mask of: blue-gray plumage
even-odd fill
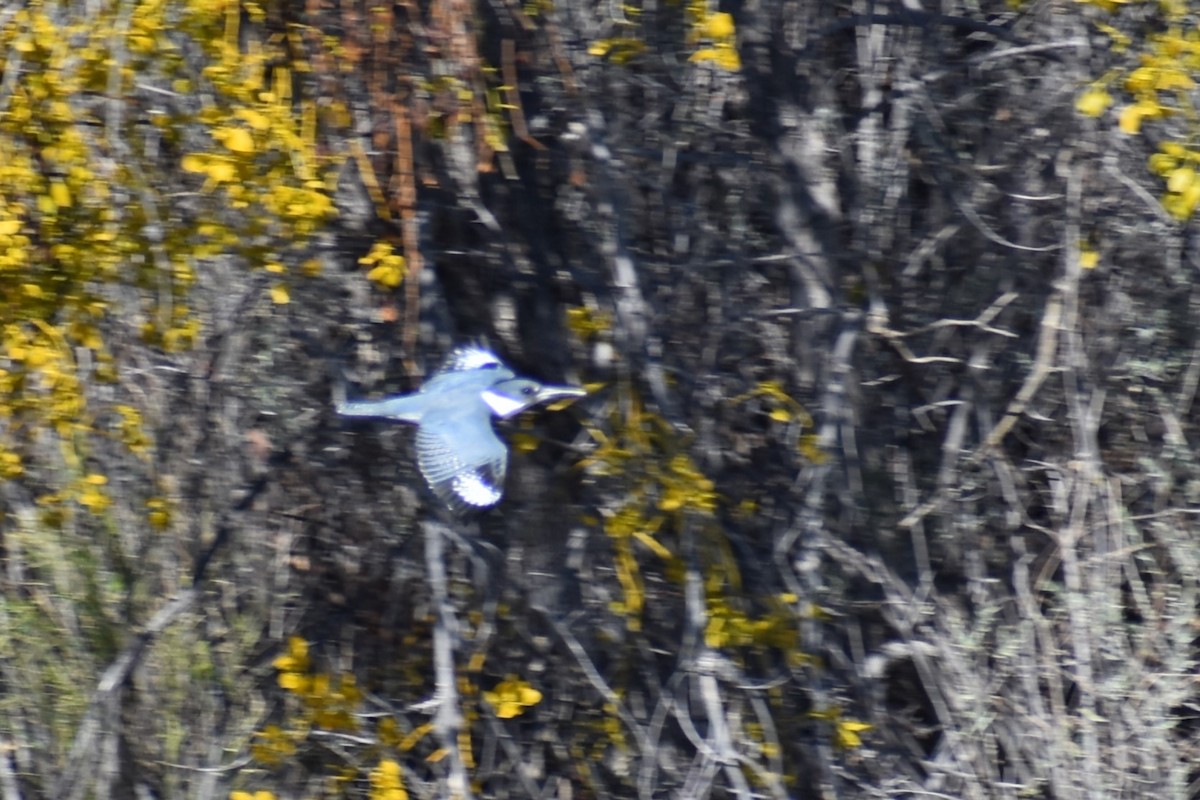
[[[518,377],[493,354],[480,348],[468,347],[453,351],[439,370],[416,393],[379,400],[338,403],[337,412],[345,416],[385,418],[416,424],[418,465],[423,476],[436,495],[454,511],[492,506],[502,498],[508,450],[492,428],[492,417],[507,419],[534,405],[559,399],[581,397],[587,393],[579,387],[549,386]]]

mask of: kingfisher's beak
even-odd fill
[[[536,403],[553,403],[549,410],[556,410],[567,405],[567,401],[586,396],[586,390],[580,387],[562,386],[543,386],[538,390]]]

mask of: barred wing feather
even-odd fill
[[[422,421],[417,433],[416,442],[419,467],[426,481],[437,496],[454,511],[485,508],[496,504],[502,498],[507,460],[507,449],[493,429],[488,414],[464,415],[432,409]]]

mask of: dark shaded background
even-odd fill
[[[164,486],[174,505],[170,529],[153,533],[132,517],[87,523],[64,540],[94,561],[95,593],[48,589],[45,603],[70,610],[5,622],[8,647],[43,624],[57,643],[4,657],[3,797],[225,797],[233,789],[286,796],[384,796],[366,777],[382,757],[399,760],[410,797],[447,797],[452,762],[434,734],[399,745],[380,731],[385,718],[405,734],[434,719],[434,630],[451,620],[472,793],[481,797],[1194,797],[1198,473],[1194,397],[1200,370],[1190,225],[1171,222],[1155,201],[1163,186],[1144,166],[1158,139],[1186,136],[1186,114],[1130,137],[1073,109],[1081,86],[1127,63],[1166,22],[1146,3],[1119,15],[1068,2],[952,3],[920,13],[898,3],[752,2],[721,7],[735,18],[740,71],[694,61],[695,5],[432,3],[267,4],[261,22],[246,14],[243,39],[287,41],[286,56],[317,65],[296,77],[296,96],[344,101],[352,123],[323,135],[328,152],[342,155],[337,218],[311,244],[321,274],[289,282],[290,303],[276,306],[241,251],[201,261],[190,297],[204,330],[194,349],[170,355],[131,341],[114,352],[154,438],[151,465],[115,466],[114,496]],[[571,409],[524,418],[505,430],[515,446],[504,504],[473,522],[445,522],[416,475],[409,428],[337,420],[331,398],[411,391],[455,343],[485,341],[522,374],[594,388]],[[295,731],[308,712],[277,683],[276,659],[291,635],[308,640],[315,671],[353,675],[364,692],[354,729],[298,734],[296,752],[271,765],[249,755],[267,724]],[[8,597],[53,571],[54,552],[35,559],[13,543],[38,536],[24,488],[8,488],[5,543]],[[407,254],[410,274],[393,293],[371,285],[357,259],[382,237]],[[480,696],[514,675],[543,693],[520,717],[500,719]],[[485,147],[486,89],[510,102],[505,61],[518,79],[520,108],[499,112],[506,152]],[[172,206],[173,226],[237,213],[200,191]],[[433,602],[423,549],[426,535],[445,537],[446,597]],[[312,30],[352,44],[352,71],[323,70]],[[57,648],[74,653],[63,675],[71,702],[46,711]],[[588,55],[589,46],[621,36],[645,45],[632,57]],[[1118,25],[1136,39],[1132,52],[1116,53],[1094,23]],[[201,88],[192,97],[131,99],[147,107],[206,102]],[[1095,269],[1081,268],[1080,248],[1101,252]]]

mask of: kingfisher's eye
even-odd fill
[[[535,392],[534,387],[530,386],[526,386],[522,388],[522,393],[527,396],[532,396]]]

